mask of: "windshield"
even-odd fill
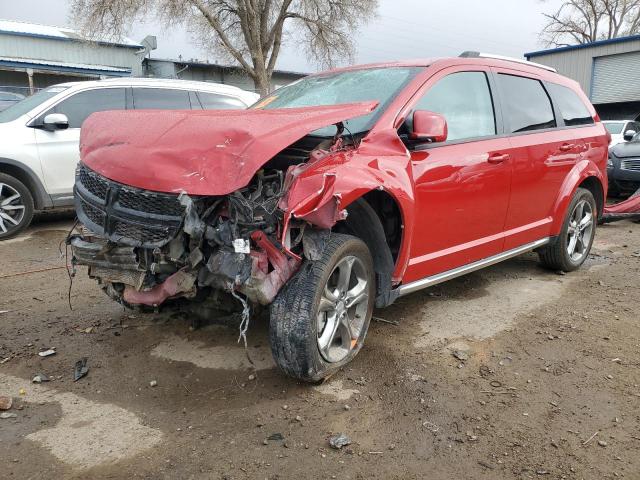
[[[618,135],[623,133],[623,129],[626,123],[627,122],[603,122],[604,125],[610,134],[614,135]]]
[[[4,123],[12,121],[27,113],[46,101],[70,87],[50,87],[20,101],[11,106],[5,110],[0,112],[0,123]]]
[[[349,132],[353,134],[362,133],[370,130],[378,117],[401,90],[422,68],[388,67],[357,70],[307,77],[287,86],[281,88],[251,108],[271,109],[334,105],[361,102],[374,101],[378,102],[378,107],[370,114],[345,121],[344,123]],[[313,135],[324,136],[332,136],[336,130],[335,125],[315,131]]]

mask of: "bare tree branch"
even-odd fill
[[[152,18],[167,26],[179,25],[184,27],[209,50],[238,64],[253,80],[257,90],[264,94],[269,91],[270,80],[276,65],[281,48],[285,41],[292,41],[302,45],[309,55],[319,65],[332,66],[339,60],[349,60],[353,58],[354,48],[353,34],[359,27],[373,18],[378,7],[378,0],[71,0],[71,11],[75,12],[73,19],[86,35],[121,37],[134,21]]]
[[[553,13],[543,14],[547,20],[546,24],[541,33],[540,37],[547,46],[564,46],[569,41],[580,44],[588,43],[600,40],[640,33],[640,0],[565,0],[559,8]],[[549,0],[540,0],[544,2]]]

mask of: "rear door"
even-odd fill
[[[132,89],[133,95],[133,108],[137,110],[144,109],[181,110],[200,109],[199,105],[192,106],[192,99],[188,90],[184,90],[164,88],[135,87]]]
[[[565,128],[562,120],[543,81],[535,76],[518,71],[495,67],[494,71],[500,95],[506,130],[509,137],[513,174],[510,205],[505,226],[505,251],[550,236],[553,208],[565,177],[576,163],[584,146],[572,128]]]
[[[408,282],[449,270],[501,253],[503,244],[503,230],[509,202],[511,175],[511,162],[507,154],[510,147],[509,140],[501,135],[500,113],[494,102],[489,68],[461,66],[443,70],[429,80],[411,110],[426,110],[439,113],[446,118],[449,132],[447,141],[442,143],[419,145],[411,149],[412,168],[415,186],[416,222],[411,250],[411,259],[403,281]]]
[[[38,121],[51,113],[61,113],[67,116],[69,123],[69,128],[64,130],[49,131],[39,128],[34,129],[45,182],[48,192],[57,203],[68,203],[72,198],[72,194],[75,177],[75,171],[79,158],[79,149],[80,129],[85,119],[94,112],[110,110],[125,110],[125,88],[98,88],[79,92],[67,97],[40,116]]]

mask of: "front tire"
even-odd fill
[[[33,217],[34,209],[34,203],[33,198],[28,188],[20,181],[12,176],[0,173],[0,241],[14,237],[29,226]]]
[[[375,281],[372,257],[365,243],[353,236],[332,233],[326,244],[321,260],[304,263],[298,272],[283,288],[271,306],[270,331],[270,340],[273,357],[280,369],[289,376],[307,382],[317,382],[334,373],[354,358],[362,347],[369,326],[375,299]]]
[[[569,206],[560,234],[554,243],[539,251],[540,262],[547,268],[567,272],[575,271],[584,263],[590,252],[595,236],[597,220],[597,206],[594,196],[588,189],[578,188]]]

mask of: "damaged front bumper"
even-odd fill
[[[271,303],[281,288],[299,268],[301,260],[298,256],[284,252],[278,239],[282,231],[282,215],[276,206],[283,194],[283,178],[280,172],[258,173],[250,185],[229,195],[217,197],[191,197],[185,193],[175,194],[160,193],[129,187],[110,180],[79,164],[76,185],[76,210],[84,232],[70,236],[68,241],[73,251],[72,264],[88,266],[90,277],[97,279],[110,296],[128,306],[143,305],[156,307],[177,298],[197,299],[206,290],[240,291],[253,303],[267,305]]]

